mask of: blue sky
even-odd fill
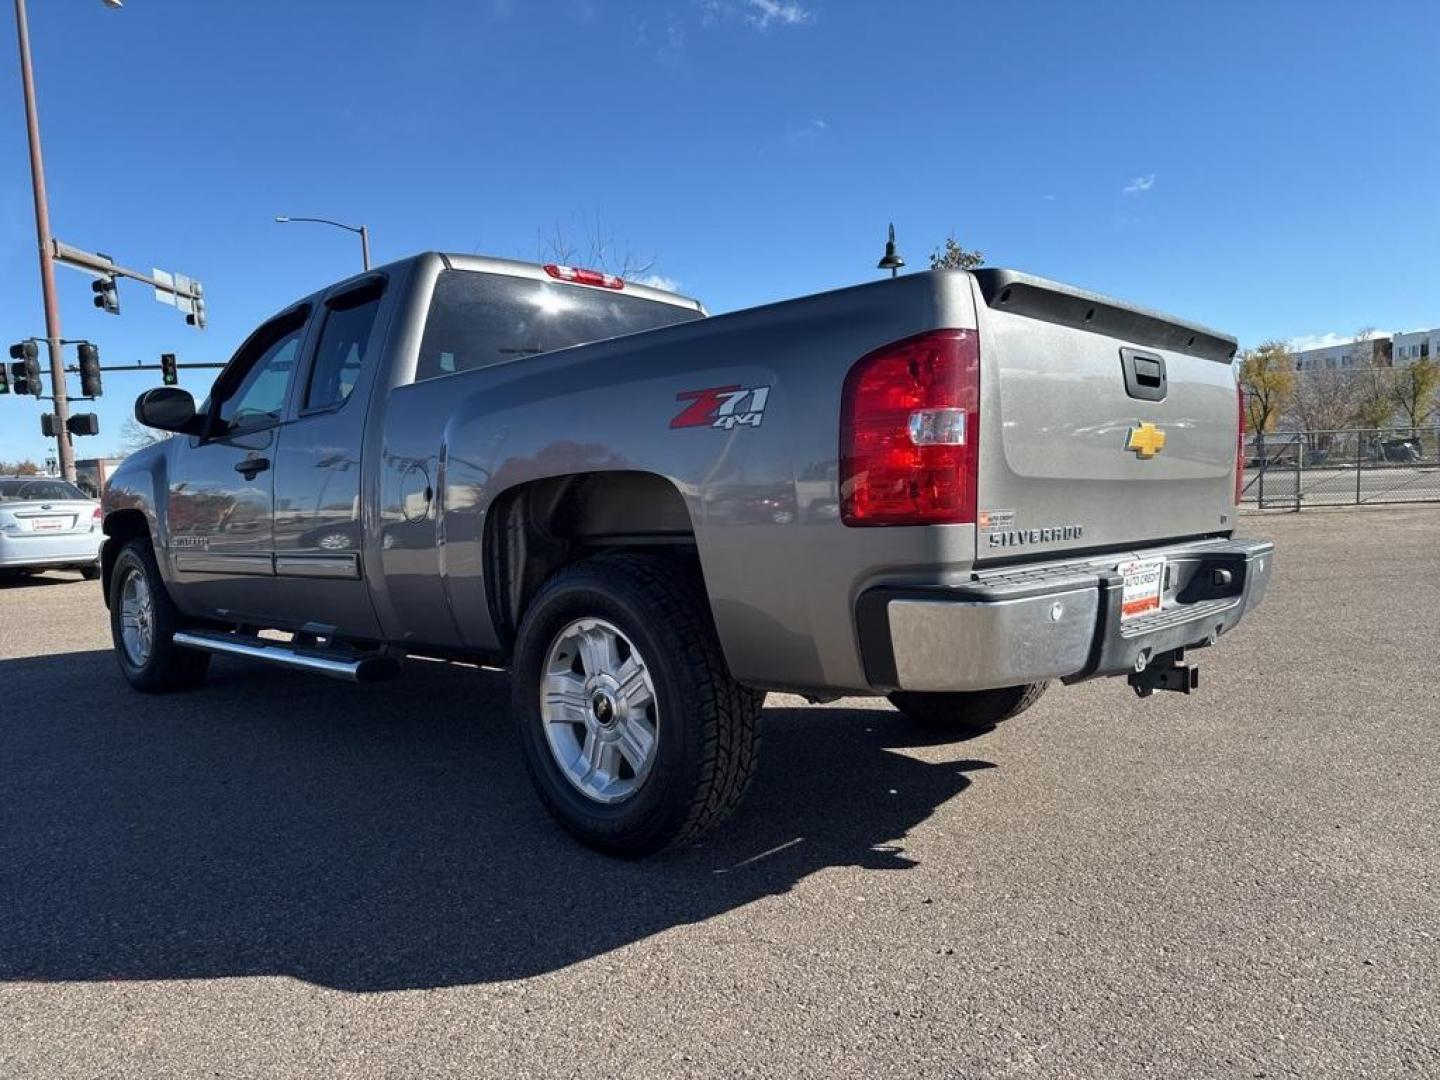
[[[31,0],[31,19],[54,229],[57,237],[145,270],[156,265],[200,277],[209,295],[210,329],[200,334],[134,284],[123,284],[119,319],[93,309],[87,276],[59,269],[65,336],[97,340],[105,362],[224,359],[253,325],[286,302],[359,267],[355,238],[326,227],[272,224],[275,214],[318,215],[368,223],[379,262],[431,247],[533,259],[557,223],[578,239],[594,224],[717,312],[870,279],[891,219],[912,268],[951,231],[989,259],[1171,311],[1232,331],[1244,342],[1440,325],[1440,6],[1432,2],[983,3],[966,0],[456,0],[208,3],[132,0],[115,12],[92,0]],[[43,332],[19,85],[8,10],[0,36],[0,336],[7,342]],[[0,459],[46,454],[35,401],[0,398]],[[107,374],[101,436],[77,441],[80,457],[112,449],[145,376]],[[197,372],[184,383],[203,393],[209,377]]]

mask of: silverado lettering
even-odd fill
[[[1083,534],[1083,526],[1075,525],[1058,526],[994,532],[988,534],[990,547],[1008,547],[1031,544],[1048,544],[1060,541],[1078,540]]]

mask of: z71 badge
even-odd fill
[[[671,420],[669,428],[703,427],[730,430],[738,426],[758,427],[761,423],[771,387],[763,386],[746,388],[737,385],[686,391],[678,394],[676,400],[690,402],[683,411]]]

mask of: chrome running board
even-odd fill
[[[174,643],[183,647],[252,659],[359,683],[369,683],[393,677],[399,673],[400,665],[396,658],[374,654],[354,654],[335,649],[296,646],[291,643],[229,633],[198,631],[177,631],[172,638]]]

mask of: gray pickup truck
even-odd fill
[[[546,806],[581,841],[614,854],[641,855],[693,838],[737,804],[756,768],[760,705],[769,689],[808,696],[883,695],[913,721],[963,734],[1024,711],[1050,682],[1125,675],[1138,694],[1195,687],[1185,651],[1212,644],[1263,598],[1273,561],[1270,542],[1234,538],[1238,475],[1235,340],[1204,328],[1040,278],[1001,269],[921,273],[710,318],[698,302],[587,270],[428,252],[329,287],[283,310],[243,342],[201,406],[180,388],[151,389],[136,402],[137,420],[177,436],[129,457],[104,492],[102,575],[120,669],[139,691],[193,687],[219,652],[365,682],[395,674],[406,654],[509,668],[524,757]]]

